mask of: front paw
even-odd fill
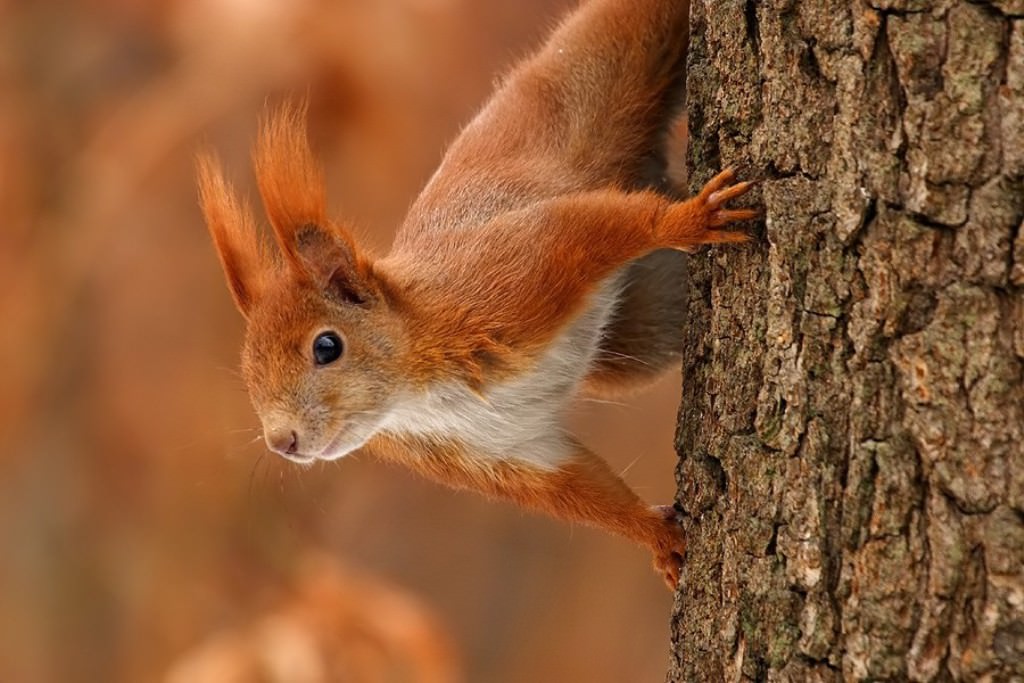
[[[704,203],[708,216],[707,220],[709,227],[723,227],[732,223],[755,218],[759,215],[758,211],[750,208],[742,209],[725,209],[723,204],[746,193],[754,185],[749,180],[732,184],[735,177],[734,170],[730,168],[721,172],[704,186],[696,199]]]
[[[716,229],[741,221],[757,218],[761,212],[751,208],[735,209],[724,208],[725,203],[748,192],[754,183],[748,181],[733,183],[735,175],[733,169],[726,169],[709,181],[698,195],[669,209],[664,220],[664,232],[670,247],[689,252],[704,244],[741,243],[751,240],[750,235],[744,232],[727,231]]]

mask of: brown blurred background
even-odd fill
[[[647,553],[617,539],[438,487],[364,456],[301,471],[265,453],[235,365],[242,331],[196,207],[191,158],[203,143],[218,149],[241,188],[253,194],[247,153],[264,102],[293,93],[310,95],[313,145],[326,164],[333,207],[362,226],[366,241],[384,251],[405,210],[453,137],[486,97],[496,74],[533,48],[570,4],[570,0],[105,0],[0,2],[0,486],[0,681],[486,681],[659,681],[666,669],[670,596],[650,569]],[[679,377],[668,377],[657,388],[621,405],[581,404],[578,419],[583,434],[650,501],[668,502],[674,492],[672,438]]]

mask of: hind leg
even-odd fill
[[[611,398],[637,391],[649,385],[678,364],[681,350],[681,329],[686,319],[687,295],[687,255],[673,250],[658,250],[628,266],[623,276],[623,287],[618,306],[606,329],[594,364],[586,378],[584,389],[587,394]]]

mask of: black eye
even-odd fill
[[[340,337],[334,332],[328,331],[317,336],[313,344],[313,355],[317,365],[326,365],[335,361],[342,355],[343,349],[343,343]]]

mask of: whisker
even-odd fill
[[[625,402],[587,396],[583,396],[579,399],[584,402],[606,405],[610,405],[620,407],[628,407],[629,404]]]
[[[255,473],[260,464],[264,460],[265,453],[261,453],[256,460],[250,473],[248,485],[248,496],[250,503],[252,498],[252,491]]]
[[[248,455],[247,450],[249,447],[263,439],[263,435],[261,431],[250,439],[236,447],[230,449],[224,454],[225,460],[231,460],[241,456],[245,456]],[[249,430],[239,430],[240,432],[255,431],[251,429]],[[261,451],[260,454],[261,458],[266,451]]]
[[[271,465],[269,463],[272,461],[268,460],[268,466],[264,468],[263,472],[262,485],[265,489],[269,489],[268,483],[270,476]]]
[[[167,452],[174,454],[185,452],[200,448],[214,450],[218,447],[224,445],[224,436],[249,433],[263,430],[255,427],[245,427],[224,430],[214,429],[207,430],[194,435],[192,439],[176,444],[167,445]],[[231,458],[239,453],[240,449],[229,443],[229,449],[224,457]],[[241,445],[242,449],[252,443],[251,441]]]
[[[226,373],[237,379],[244,381],[244,378],[240,371],[236,368],[229,367],[225,366],[216,366],[215,369],[222,372]]]
[[[609,359],[613,358],[617,359],[630,360],[646,367],[653,367],[652,364],[635,356],[606,349],[600,349],[597,355],[599,359]]]
[[[624,477],[629,471],[644,455],[644,454],[639,455],[622,470],[619,474],[620,477]]]
[[[246,428],[231,429],[226,431],[226,433],[231,434],[235,434],[258,431],[256,427],[250,427]]]

